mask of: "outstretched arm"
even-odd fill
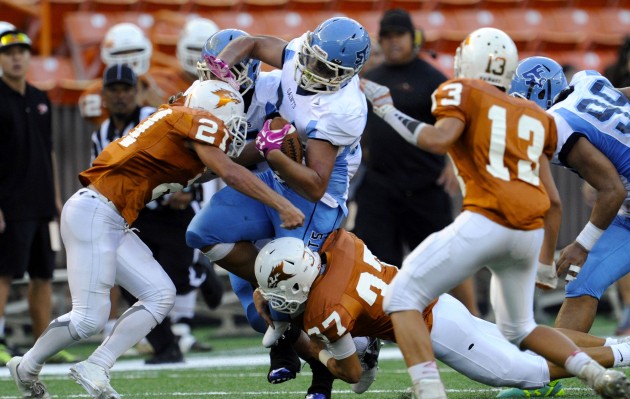
[[[368,100],[372,103],[374,113],[386,122],[402,137],[408,142],[421,148],[426,151],[441,155],[446,154],[448,149],[460,136],[463,132],[465,126],[463,122],[455,118],[445,118],[441,119],[433,126],[417,120],[409,116],[395,108],[388,88],[365,79],[361,79],[361,87]]]

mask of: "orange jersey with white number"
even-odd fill
[[[539,164],[541,155],[551,159],[557,143],[557,132],[553,118],[532,102],[512,97],[486,82],[474,79],[454,79],[441,84],[433,94],[433,114],[438,121],[443,118],[456,118],[465,123],[464,132],[450,148],[449,152],[464,183],[463,209],[478,213],[508,228],[530,230],[542,227],[544,215],[550,206],[548,195],[539,177]]]
[[[383,292],[398,272],[397,268],[379,261],[369,250],[360,239],[350,232],[341,229],[332,232],[323,245],[321,252],[325,265],[325,270],[316,280],[312,286],[302,320],[304,329],[308,334],[334,342],[346,333],[350,333],[354,336],[368,336],[395,341],[393,327],[390,317],[382,310]],[[432,309],[436,301],[435,299],[423,312],[427,325],[431,330],[432,322]]]
[[[110,143],[94,160],[93,166],[79,174],[79,181],[85,186],[91,184],[103,195],[113,202],[128,224],[132,224],[145,204],[165,193],[179,191],[190,184],[207,170],[193,148],[190,140],[217,147],[226,153],[232,140],[221,119],[217,118],[207,111],[178,106],[163,105],[159,110],[141,122],[126,135]]]
[[[184,92],[193,82],[181,71],[163,68],[152,68],[145,74],[138,77],[138,105],[158,107],[167,102],[170,96],[175,95],[180,92]],[[103,103],[102,92],[103,87],[102,80],[97,80],[87,87],[79,98],[79,108],[81,116],[88,122],[98,126],[104,121],[109,118],[109,114]]]

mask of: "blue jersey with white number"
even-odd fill
[[[572,142],[572,136],[579,135],[584,137],[608,158],[616,168],[628,194],[621,211],[630,218],[630,102],[623,94],[616,90],[610,82],[596,71],[582,71],[574,75],[570,84],[575,90],[564,100],[553,106],[549,111],[554,117],[558,132],[558,145],[552,161],[557,164],[562,164],[560,157],[564,146]]]

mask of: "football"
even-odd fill
[[[281,151],[290,158],[296,162],[302,163],[304,155],[304,151],[297,132],[293,126],[291,131],[285,136],[281,145]],[[271,130],[280,130],[284,126],[289,123],[287,120],[281,117],[276,117],[272,119],[270,126]]]

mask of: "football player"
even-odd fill
[[[396,267],[379,261],[358,237],[340,228],[328,236],[319,253],[311,251],[301,240],[290,237],[276,238],[262,248],[256,260],[256,275],[259,287],[256,292],[256,302],[264,318],[270,318],[265,312],[267,302],[276,311],[288,313],[312,339],[312,351],[339,378],[351,384],[356,393],[365,392],[376,377],[376,358],[378,346],[364,355],[355,349],[356,337],[368,334],[384,340],[396,341],[391,319],[383,310],[383,295],[399,271]],[[464,305],[448,294],[442,294],[425,308],[421,314],[429,330],[436,357],[457,371],[476,381],[493,386],[511,386],[534,389],[539,389],[554,379],[572,377],[570,373],[537,355],[523,351],[505,339],[496,325],[473,316]],[[567,330],[566,334],[587,349],[583,349],[605,367],[621,367],[629,364],[630,343],[612,338],[605,339]],[[559,383],[547,391],[563,389]]]
[[[303,224],[305,215],[285,198],[272,190],[246,169],[231,160],[240,153],[245,142],[246,123],[241,95],[228,84],[218,81],[207,81],[197,85],[180,103],[161,106],[158,111],[141,122],[126,135],[109,144],[98,156],[91,167],[80,174],[79,179],[84,188],[77,191],[65,204],[61,222],[62,237],[67,251],[68,277],[73,306],[70,312],[52,321],[47,330],[24,356],[11,358],[7,367],[23,397],[49,398],[46,388],[37,376],[49,356],[72,344],[100,332],[107,320],[110,304],[109,291],[116,282],[139,300],[122,315],[112,332],[88,359],[71,367],[71,376],[94,398],[121,398],[110,385],[109,371],[117,358],[142,338],[167,315],[173,305],[175,290],[173,283],[147,247],[129,227],[148,202],[166,193],[179,191],[193,183],[209,170],[221,177],[227,184],[274,209],[287,230],[297,228]]]
[[[291,231],[282,228],[275,215],[259,203],[253,202],[228,187],[214,195],[212,202],[198,213],[190,224],[187,234],[188,245],[201,249],[211,261],[251,283],[255,282],[254,263],[257,252],[254,241],[289,235],[303,239],[316,250],[331,231],[340,226],[347,212],[346,203],[349,181],[357,170],[361,158],[360,139],[367,117],[367,107],[359,86],[358,74],[369,57],[370,45],[369,35],[361,25],[352,19],[335,17],[324,21],[316,29],[288,42],[272,36],[242,36],[233,40],[217,55],[210,55],[204,58],[207,69],[215,75],[237,86],[242,86],[231,69],[244,61],[255,59],[281,69],[279,89],[266,93],[278,96],[269,105],[296,128],[306,147],[305,164],[298,164],[278,150],[282,139],[281,134],[263,127],[256,140],[256,147],[277,173],[269,168],[257,174],[267,185],[287,198],[310,217],[304,228]],[[271,329],[262,342],[268,346],[273,345],[283,333],[284,329]],[[329,390],[321,395],[310,387],[307,397],[330,398]]]
[[[365,92],[378,114],[409,142],[433,153],[450,153],[463,185],[463,211],[451,225],[427,238],[404,261],[400,272],[385,295],[384,310],[391,315],[397,341],[404,355],[416,397],[437,399],[446,398],[433,353],[429,333],[419,313],[435,298],[485,266],[492,272],[491,300],[499,329],[508,340],[523,349],[529,349],[578,377],[603,397],[629,397],[630,382],[622,372],[604,369],[562,334],[546,326],[537,326],[533,313],[533,299],[537,262],[552,264],[561,216],[560,200],[549,166],[557,141],[556,126],[552,117],[535,104],[507,95],[518,61],[516,47],[510,37],[502,31],[494,28],[481,28],[469,34],[456,51],[455,78],[443,83],[433,95],[433,113],[438,121],[432,126],[406,116],[394,107],[387,89],[372,82],[365,82]]]
[[[553,265],[547,266],[547,275],[554,284],[556,276],[568,272],[565,299],[555,322],[555,326],[586,332],[590,330],[596,314],[600,298],[609,286],[630,272],[630,175],[630,142],[628,138],[630,119],[630,101],[605,78],[595,71],[582,71],[575,74],[569,86],[558,62],[545,57],[532,57],[519,62],[510,92],[521,97],[534,101],[553,116],[558,130],[558,143],[552,162],[565,167],[579,174],[597,193],[589,221],[573,242],[561,251],[557,264],[557,273]]]

